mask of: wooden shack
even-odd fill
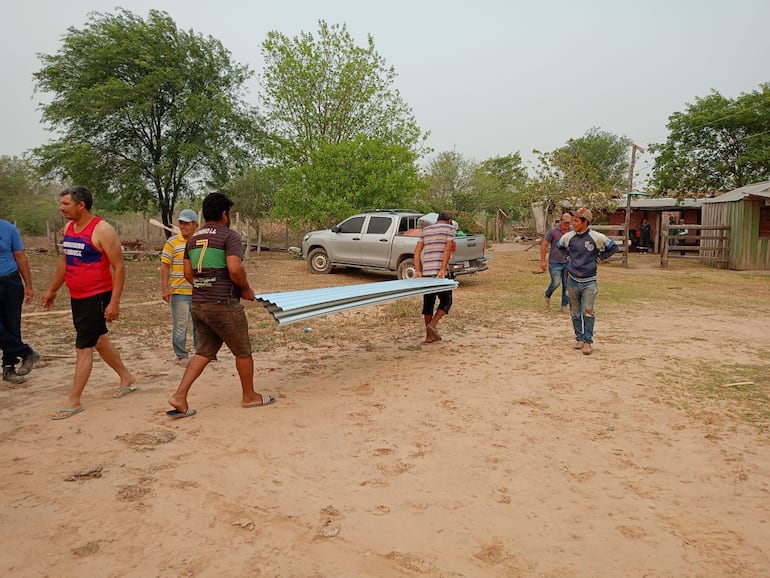
[[[689,224],[701,224],[701,203],[703,199],[693,199],[657,198],[649,196],[632,196],[630,204],[631,208],[629,227],[632,244],[635,248],[636,233],[643,219],[647,219],[651,226],[653,246],[650,253],[660,253],[662,234],[662,225],[668,224],[670,218],[677,222],[681,217]],[[612,213],[608,215],[608,225],[624,225],[626,200],[624,195],[618,199],[618,208]]]
[[[711,226],[729,226],[730,232],[729,269],[738,270],[770,270],[770,180],[744,186],[716,197],[702,200],[701,211],[701,224]]]

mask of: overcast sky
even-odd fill
[[[533,161],[532,148],[550,152],[594,127],[627,137],[643,147],[667,139],[667,117],[714,90],[732,99],[770,80],[770,0],[463,0],[284,0],[271,2],[219,0],[204,2],[197,0],[23,0],[3,4],[1,29],[0,155],[19,155],[49,139],[36,108],[43,95],[34,95],[32,74],[40,68],[39,53],[55,54],[68,27],[83,28],[90,12],[114,12],[119,5],[144,18],[152,8],[167,12],[181,28],[217,38],[232,53],[233,59],[259,73],[263,65],[260,46],[268,31],[276,30],[292,38],[302,32],[317,32],[319,18],[330,24],[343,23],[362,46],[368,33],[373,36],[377,52],[397,71],[396,87],[413,111],[420,128],[431,133],[428,143],[436,152],[453,150],[474,161],[517,152],[529,163]],[[653,161],[648,153],[639,157],[637,168],[644,170]]]

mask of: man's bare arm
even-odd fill
[[[96,225],[92,236],[92,240],[95,246],[103,251],[109,262],[112,269],[113,281],[113,286],[111,300],[105,310],[105,319],[109,322],[119,319],[119,311],[120,301],[125,283],[126,273],[121,244],[118,236],[114,228],[108,223],[102,220]]]

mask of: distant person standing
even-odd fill
[[[52,420],[66,419],[84,410],[81,404],[81,397],[92,370],[94,348],[101,357],[119,376],[119,384],[112,396],[120,398],[138,389],[133,385],[136,379],[123,363],[119,353],[110,340],[106,323],[117,321],[120,313],[119,308],[126,274],[120,241],[114,228],[106,221],[91,214],[93,197],[90,191],[82,187],[71,187],[61,192],[59,208],[64,217],[70,220],[65,229],[63,240],[64,251],[54,276],[42,299],[43,308],[50,309],[61,286],[66,283],[70,294],[73,323],[76,331],[76,364],[73,385],[64,405],[51,415]]]
[[[192,315],[198,331],[199,345],[187,366],[175,393],[169,398],[169,403],[174,409],[167,411],[168,416],[175,419],[195,415],[198,411],[189,407],[187,398],[192,385],[211,361],[215,359],[222,345],[226,344],[235,357],[235,363],[242,390],[241,407],[248,408],[266,406],[277,401],[272,396],[254,392],[254,366],[247,319],[241,300],[254,301],[254,292],[250,287],[242,260],[243,248],[240,236],[230,228],[230,212],[233,202],[222,193],[211,193],[204,198],[202,208],[205,223],[187,241],[184,257],[185,278],[193,285],[192,302]]]
[[[676,223],[674,217],[670,215],[668,226],[669,224],[668,231],[668,246],[674,246],[675,242],[675,237],[678,231],[674,227]]]
[[[686,238],[689,233],[688,229],[684,225],[686,224],[684,218],[680,218],[678,222],[680,228],[676,230],[678,238],[677,243],[680,246],[686,246]],[[685,251],[683,250],[679,252],[681,256],[685,256]]]
[[[561,285],[561,308],[562,312],[567,311],[569,302],[566,291],[566,276],[567,260],[558,247],[558,241],[564,234],[570,230],[572,223],[572,215],[568,212],[564,212],[556,226],[547,232],[541,244],[541,261],[540,266],[542,271],[549,270],[551,281],[545,292],[544,302],[546,307],[550,307],[550,299],[554,291]],[[548,255],[548,260],[546,263],[546,255]]]
[[[184,209],[179,213],[178,222],[180,233],[169,237],[164,245],[161,255],[161,268],[160,272],[162,295],[163,300],[170,304],[172,316],[172,345],[176,358],[176,364],[186,367],[189,360],[189,354],[187,348],[187,332],[191,321],[192,285],[184,278],[184,253],[187,241],[198,228],[198,217],[196,212],[190,209]],[[193,321],[192,325],[193,343],[194,350],[198,344],[197,331]]]
[[[0,218],[0,348],[2,352],[3,380],[15,385],[26,382],[24,376],[39,364],[40,356],[30,346],[22,341],[21,330],[21,316],[23,303],[30,303],[33,297],[30,266],[19,231],[13,224]],[[15,367],[21,359],[21,365]]]
[[[448,265],[454,245],[455,227],[452,222],[452,214],[448,211],[441,211],[435,224],[424,226],[416,246],[414,255],[416,278],[427,277],[446,278]],[[448,314],[453,302],[452,290],[423,295],[422,312],[426,328],[426,337],[423,343],[428,344],[442,339],[437,330],[437,326],[442,317]],[[439,303],[434,313],[435,302],[438,298]]]
[[[639,240],[638,250],[640,253],[647,254],[651,243],[651,227],[647,219],[642,219],[640,227],[640,242]]]
[[[575,337],[574,349],[581,349],[583,354],[588,355],[592,354],[592,348],[595,319],[594,302],[598,291],[597,278],[597,261],[608,259],[619,250],[617,244],[606,236],[589,228],[592,220],[592,212],[586,208],[581,208],[574,213],[572,222],[573,230],[563,235],[559,241],[559,246],[568,258],[568,269],[567,288]]]

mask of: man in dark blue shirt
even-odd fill
[[[10,222],[0,219],[0,347],[2,351],[3,380],[15,384],[25,383],[23,375],[27,374],[38,364],[40,357],[30,346],[21,340],[21,314],[23,302],[29,303],[33,297],[33,292],[29,262],[18,229]],[[20,359],[22,364],[16,366]]]
[[[563,235],[558,244],[560,249],[566,254],[568,261],[567,291],[576,341],[574,345],[575,349],[581,349],[583,354],[588,355],[592,353],[593,336],[595,320],[594,301],[598,291],[597,278],[597,261],[608,259],[620,249],[616,243],[601,233],[589,229],[593,214],[586,207],[575,211],[572,222],[573,230]]]

